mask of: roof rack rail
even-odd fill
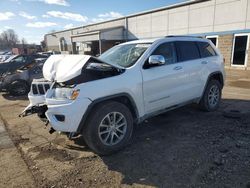
[[[165,36],[165,38],[178,37],[185,37],[198,38],[205,38],[202,36],[197,36],[183,35],[167,35],[169,36]]]

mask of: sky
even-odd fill
[[[34,43],[39,44],[43,39],[43,35],[54,30],[58,31],[74,27],[86,25],[112,19],[117,18],[139,12],[161,7],[185,1],[183,0],[112,0],[48,0],[0,0],[0,33],[5,30],[10,29],[14,29],[18,35],[20,40],[24,37],[28,43]]]

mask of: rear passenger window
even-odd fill
[[[201,56],[201,57],[205,58],[206,57],[216,56],[216,53],[212,47],[208,42],[197,42],[198,45],[200,50]]]
[[[176,43],[178,51],[178,57],[179,61],[186,61],[195,59],[199,59],[200,57],[199,50],[195,42],[189,41],[177,41]]]

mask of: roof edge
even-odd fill
[[[68,29],[58,31],[50,33],[45,34],[44,36],[55,34],[63,32],[72,31],[70,30],[82,28],[95,25],[102,24],[110,22],[124,19],[136,16],[142,15],[159,11],[171,9],[180,7],[184,6],[189,5],[200,3],[208,1],[212,1],[210,0],[188,0],[190,1],[185,1],[183,2],[170,5],[154,9],[150,10],[143,11],[138,13],[136,13],[121,17],[114,19],[108,20],[101,22],[89,24],[76,27],[75,27]]]

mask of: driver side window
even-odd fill
[[[177,61],[176,55],[175,46],[173,42],[169,42],[161,44],[153,51],[154,52],[150,55],[160,55],[164,57],[165,61],[165,63],[166,65],[176,63]],[[160,66],[158,65],[149,65],[148,60],[147,61],[144,65],[144,68],[149,68],[153,66]]]
[[[170,42],[166,43],[159,45],[151,55],[162,55],[165,59],[166,64],[171,64],[176,63],[176,58],[175,47],[173,42]]]

